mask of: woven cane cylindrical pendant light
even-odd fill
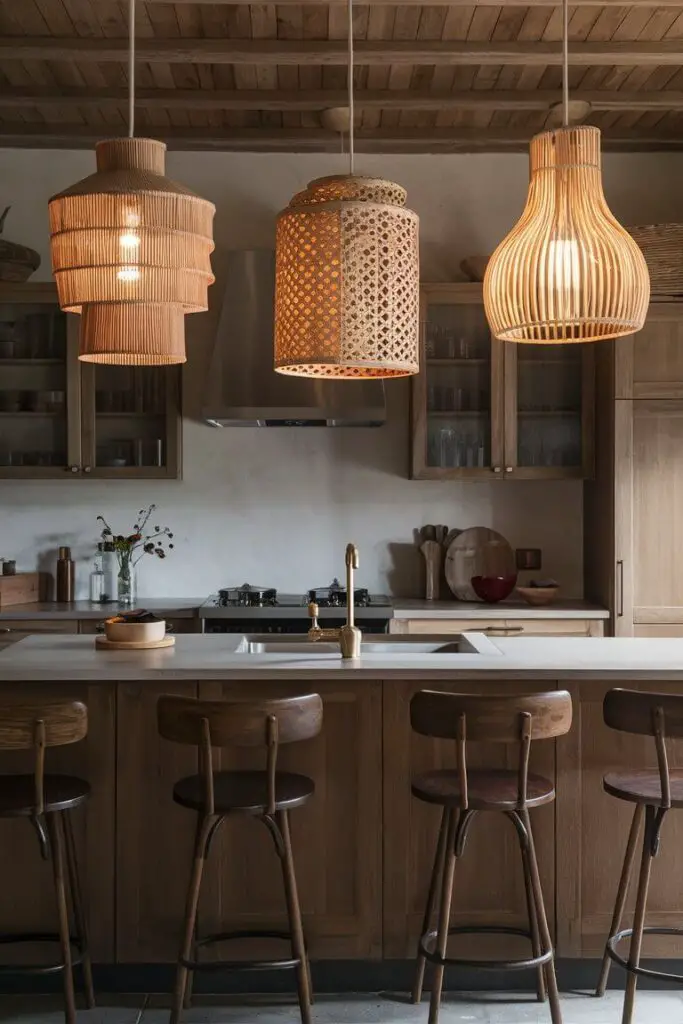
[[[419,217],[405,207],[406,191],[399,185],[382,179],[359,176],[354,173],[353,125],[353,59],[352,0],[348,0],[349,32],[349,174],[316,179],[294,197],[278,218],[276,234],[275,332],[274,368],[280,373],[306,377],[349,378],[389,378],[416,374],[419,369]]]
[[[644,258],[635,241],[611,214],[603,193],[601,174],[600,129],[590,126],[568,127],[568,97],[567,0],[563,0],[564,30],[564,127],[533,137],[530,149],[530,183],[526,206],[519,221],[490,257],[484,277],[484,306],[493,335],[504,341],[531,343],[589,342],[628,335],[642,329],[649,303],[649,276]]]
[[[214,279],[209,258],[214,247],[212,229],[215,206],[165,176],[165,143],[133,136],[134,72],[134,0],[130,0],[130,137],[103,141],[96,145],[97,172],[53,197],[49,203],[50,235],[52,263],[61,309],[82,314],[79,357],[84,361],[158,366],[185,361],[184,315],[208,308],[207,289]]]

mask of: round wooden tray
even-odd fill
[[[132,642],[112,641],[103,636],[97,636],[95,642],[97,648],[111,650],[141,650],[167,648],[175,645],[175,636],[167,636],[160,640],[152,641],[136,641]]]
[[[456,598],[463,601],[480,601],[471,585],[471,578],[478,575],[491,576],[509,576],[516,572],[514,551],[502,535],[491,529],[483,527],[467,528],[457,535],[448,546],[445,561],[445,574],[448,585]]]

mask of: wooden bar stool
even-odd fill
[[[640,967],[643,934],[682,935],[683,928],[645,926],[647,898],[653,858],[659,853],[662,823],[669,810],[683,808],[683,768],[669,769],[666,738],[683,738],[683,696],[614,689],[606,694],[603,705],[603,718],[608,727],[626,733],[652,736],[656,750],[657,768],[606,773],[603,780],[604,791],[619,799],[635,804],[609,935],[606,945],[596,996],[604,995],[612,960],[628,972],[621,1024],[630,1024],[633,1014],[637,980],[641,976],[683,984],[683,976]],[[632,928],[621,929],[622,920],[643,818],[645,822],[633,924]],[[630,937],[628,958],[621,956],[616,949],[619,943]]]
[[[318,735],[322,727],[322,700],[316,693],[299,697],[253,701],[204,701],[163,695],[158,702],[158,725],[161,736],[177,742],[199,746],[200,774],[178,780],[173,791],[174,801],[198,814],[193,865],[188,889],[182,939],[178,958],[171,1024],[179,1022],[183,1005],[188,1003],[194,970],[223,968],[241,971],[276,969],[295,969],[302,1024],[311,1024],[311,983],[296,883],[289,822],[289,811],[305,804],[314,792],[314,780],[302,775],[277,770],[278,744],[306,740]],[[289,925],[289,931],[261,930],[222,932],[197,939],[196,918],[203,871],[213,836],[228,815],[250,815],[262,821],[271,835],[281,864]],[[225,940],[256,937],[284,939],[291,944],[291,957],[279,960],[198,962],[199,949]],[[213,771],[212,747],[265,747],[266,770]]]
[[[434,965],[428,1024],[437,1024],[445,965],[452,965],[485,970],[537,969],[538,999],[545,1000],[547,987],[553,1024],[562,1024],[554,961],[554,953],[544,905],[529,810],[555,800],[553,782],[528,771],[531,741],[564,735],[571,728],[572,702],[566,690],[521,696],[477,695],[421,691],[412,698],[410,711],[413,730],[428,737],[456,740],[456,767],[452,770],[433,770],[414,777],[411,788],[415,798],[443,807],[443,812],[418,949],[412,997],[416,1004],[421,999],[426,960]],[[449,926],[456,861],[463,855],[469,829],[477,812],[503,812],[514,824],[519,839],[529,918],[529,930],[498,926]],[[514,960],[482,960],[447,957],[448,935],[476,933],[516,934],[530,939],[533,956]],[[519,744],[518,769],[472,770],[467,766],[467,745],[468,740]],[[438,899],[439,907],[436,929],[430,926]]]
[[[95,1006],[85,909],[81,892],[71,814],[73,809],[85,803],[91,794],[89,784],[78,777],[44,773],[46,748],[71,744],[82,740],[87,734],[87,710],[85,704],[75,701],[55,701],[51,702],[0,705],[0,751],[34,750],[34,769],[32,774],[0,774],[0,818],[24,818],[29,820],[35,830],[43,859],[51,859],[58,921],[58,933],[0,933],[0,944],[59,942],[62,959],[60,963],[40,966],[2,965],[0,974],[46,975],[60,970],[63,974],[66,1024],[75,1024],[76,1016],[73,971],[74,965],[81,964],[88,1009]],[[76,934],[70,937],[67,889],[70,893]]]

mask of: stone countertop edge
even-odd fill
[[[269,680],[295,681],[306,691],[318,681],[332,681],[346,678],[388,681],[396,679],[464,681],[487,680],[504,684],[509,680],[549,680],[552,688],[569,681],[602,680],[617,683],[628,681],[683,682],[683,638],[651,638],[521,637],[492,640],[481,633],[468,633],[467,641],[480,653],[366,655],[355,661],[343,661],[337,653],[236,654],[242,636],[225,634],[178,636],[175,647],[148,651],[97,651],[92,637],[72,635],[34,635],[0,651],[0,682],[52,682],[105,682],[170,683],[174,681]]]
[[[0,609],[0,621],[27,620],[67,621],[91,619],[101,620],[129,609],[122,608],[115,602],[104,604],[84,600],[64,603],[54,602],[40,602],[7,606]],[[141,598],[134,607],[143,608],[157,614],[170,614],[179,618],[197,618],[198,608],[206,599],[187,598],[183,599],[149,599]]]
[[[515,601],[506,601],[494,604],[488,604],[481,602],[469,602],[415,599],[395,598],[393,602],[393,619],[400,619],[579,619],[608,619],[610,613],[606,608],[580,600],[570,601],[557,601],[545,606],[531,606],[525,602]]]

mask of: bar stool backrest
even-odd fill
[[[603,717],[606,725],[614,730],[640,735],[651,735],[654,740],[661,786],[663,809],[671,808],[671,782],[666,743],[666,737],[683,738],[683,694],[642,692],[617,688],[609,691],[603,700]]]
[[[35,751],[34,777],[35,783],[35,815],[42,815],[44,811],[44,772],[46,748],[71,744],[80,741],[87,735],[88,725],[87,706],[81,702],[73,700],[0,704],[0,751],[31,749]]]
[[[520,809],[526,806],[530,747],[533,740],[548,739],[563,735],[570,730],[572,719],[572,702],[568,691],[553,691],[527,695],[473,694],[442,692],[423,690],[413,696],[410,707],[411,723],[413,731],[432,738],[451,739],[456,741],[456,760],[459,777],[460,807],[467,809],[467,741],[519,743],[518,782],[518,796],[517,805]]]
[[[306,740],[316,736],[321,732],[323,710],[321,698],[317,693],[288,698],[249,700],[228,700],[208,701],[176,696],[161,696],[157,706],[158,729],[161,736],[174,742],[195,745],[199,748],[201,773],[204,777],[205,789],[205,810],[207,814],[214,814],[212,747],[264,747],[266,751],[266,769],[268,777],[268,813],[273,813],[275,800],[275,776],[279,744]]]

